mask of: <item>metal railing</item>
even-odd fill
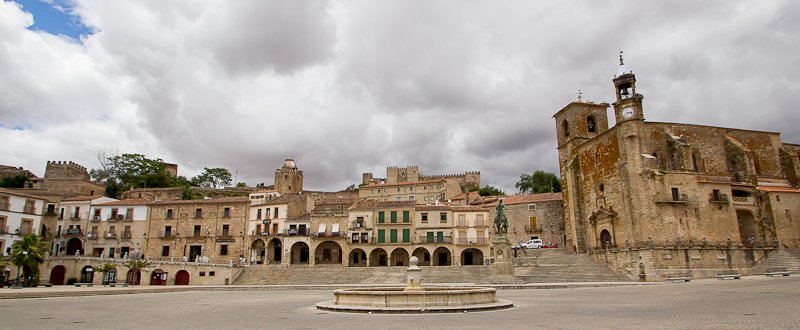
[[[91,232],[86,234],[86,238],[90,240],[96,240],[98,237],[98,233],[94,232]]]
[[[81,229],[76,228],[72,228],[70,229],[66,229],[66,234],[69,235],[80,235],[81,233]]]
[[[459,238],[456,240],[456,244],[461,245],[484,245],[488,243],[488,240],[484,237],[477,237],[475,238]]]

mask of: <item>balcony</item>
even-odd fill
[[[130,240],[132,237],[132,233],[130,232],[124,232],[121,234],[121,238],[126,240]]]
[[[29,206],[25,206],[24,208],[23,206],[23,213],[30,214],[35,214],[36,209],[33,207]],[[7,211],[7,207],[6,205],[6,209]]]
[[[268,232],[267,231],[257,232],[254,230],[252,230],[250,235],[253,236],[269,236],[272,235]]]
[[[164,239],[170,239],[177,238],[178,236],[177,234],[169,232],[164,232],[159,235],[159,238]]]
[[[116,239],[117,237],[117,233],[115,232],[105,232],[104,235],[105,238],[110,239]]]
[[[127,214],[122,220],[122,221],[126,222],[130,222],[134,220],[133,217],[133,215],[128,216]]]
[[[101,221],[101,217],[97,215],[94,216],[89,220],[93,222],[97,222]]]
[[[525,225],[525,232],[528,233],[542,233],[543,231],[541,224],[534,227],[533,227],[529,225]]]
[[[484,220],[476,220],[476,224],[475,227],[487,227],[487,222]]]
[[[81,229],[77,228],[69,228],[71,229],[66,229],[66,235],[80,235],[81,233]]]
[[[461,238],[457,239],[456,244],[461,245],[486,245],[488,241],[485,237],[478,237],[474,238]]]
[[[370,244],[374,243],[374,238],[372,237],[359,237],[355,240],[352,236],[347,238],[347,243],[352,244]]]
[[[727,194],[719,194],[715,195],[712,193],[709,198],[709,202],[712,203],[728,204],[729,203],[729,199]]]
[[[417,241],[417,243],[423,243],[421,244],[430,243],[453,243],[453,237],[451,236],[436,236],[432,237],[420,237]]]
[[[666,203],[681,204],[685,204],[689,202],[688,195],[686,194],[681,194],[677,196],[668,195],[670,196],[660,195],[655,197],[654,199],[655,203]]]
[[[71,215],[69,219],[74,221],[78,221],[82,220],[80,215]]]
[[[745,197],[734,196],[732,197],[733,201],[733,205],[754,205],[754,201],[753,197],[749,196]]]
[[[96,232],[86,233],[86,238],[89,240],[97,240],[99,235]]]
[[[468,227],[468,222],[465,220],[459,220],[456,222],[456,226],[460,228],[463,228]]]

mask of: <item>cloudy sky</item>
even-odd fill
[[[41,176],[47,160],[72,160],[90,168],[98,166],[96,153],[140,153],[180,164],[180,175],[195,176],[204,167],[226,167],[248,184],[272,183],[274,170],[287,158],[294,158],[305,173],[306,189],[338,190],[360,181],[362,171],[384,177],[386,166],[418,164],[424,175],[480,170],[483,182],[512,192],[520,173],[541,169],[558,172],[553,114],[574,99],[579,88],[587,101],[612,102],[618,51],[623,48],[626,65],[637,74],[637,90],[645,96],[645,115],[649,121],[681,122],[782,132],[784,142],[800,143],[798,100],[800,93],[800,2],[794,1],[412,1],[209,1],[0,0],[0,164],[26,167]]]

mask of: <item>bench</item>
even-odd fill
[[[672,282],[690,282],[692,278],[687,276],[680,276],[676,277],[669,277],[668,276],[667,281]]]
[[[114,286],[118,285],[118,283],[108,283],[109,287],[116,287]],[[129,285],[126,283],[119,283],[122,287],[126,287]]]
[[[75,287],[79,287],[84,286],[89,287],[93,287],[93,283],[74,283]]]
[[[728,279],[739,279],[741,278],[741,274],[735,272],[735,271],[729,270],[731,271],[725,271],[719,272],[716,278],[719,279],[723,280]]]
[[[785,268],[772,268],[774,269],[769,269],[763,274],[767,276],[767,277],[780,276],[790,276],[790,272]]]

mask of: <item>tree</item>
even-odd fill
[[[25,184],[28,180],[27,176],[23,174],[18,174],[18,175],[7,177],[0,180],[0,187],[9,188],[24,188]]]
[[[99,152],[98,159],[100,165],[100,169],[92,169],[90,172],[91,177],[96,181],[101,182],[106,184],[106,196],[117,198],[121,195],[121,193],[133,188],[148,188],[169,187],[176,186],[176,183],[180,183],[179,179],[173,177],[166,172],[164,162],[160,159],[150,159],[141,154],[125,154],[113,156],[108,156]]]
[[[532,193],[561,192],[561,182],[555,174],[541,170],[537,170],[531,175],[524,173],[520,175],[520,180],[515,185],[520,194]]]
[[[6,276],[5,278],[6,273],[5,269],[9,266],[9,264],[6,258],[2,256],[0,256],[0,288],[2,288],[5,284],[7,280]]]
[[[11,255],[12,263],[24,272],[26,276],[30,279],[29,285],[38,285],[39,267],[45,260],[47,251],[48,251],[47,244],[41,240],[41,238],[33,234],[22,235],[22,240],[14,242]]]
[[[236,187],[248,187],[246,183],[244,182],[238,182],[236,185]]]
[[[488,185],[484,186],[484,187],[479,189],[478,192],[480,196],[505,196],[506,194],[505,192],[495,187]]]
[[[150,266],[150,262],[143,259],[128,259],[123,265],[129,269],[133,274],[133,278],[129,281],[132,286],[134,284],[140,281],[139,280],[138,275],[140,271],[145,269]],[[128,281],[126,278],[126,283]]]
[[[114,265],[110,263],[104,263],[103,265],[97,266],[94,267],[95,271],[96,271],[103,274],[102,280],[102,284],[105,285],[109,283],[110,282],[108,276],[108,274],[112,271],[116,269]]]
[[[345,191],[357,191],[358,189],[356,185],[354,184],[352,184],[346,188]]]
[[[192,179],[193,184],[201,187],[214,188],[222,188],[230,185],[232,181],[232,177],[230,171],[226,169],[222,168],[210,168],[204,167],[204,171],[200,174]]]

